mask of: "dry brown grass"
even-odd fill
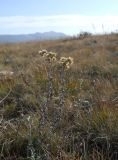
[[[29,144],[29,137],[32,143],[32,147],[35,151],[37,158],[38,160],[38,154],[46,157],[41,159],[83,160],[118,160],[118,92],[117,88],[118,72],[118,34],[110,34],[112,35],[93,36],[89,36],[82,39],[77,39],[77,38],[52,41],[32,42],[13,44],[8,44],[0,45],[0,71],[4,70],[13,71],[14,73],[14,79],[0,79],[0,100],[5,99],[0,105],[0,158],[4,160],[15,160],[27,159],[27,148]],[[42,130],[39,129],[40,108],[46,99],[47,87],[48,81],[47,77],[48,73],[48,64],[42,59],[38,53],[39,49],[46,49],[57,53],[57,57],[65,56],[74,58],[74,63],[72,67],[65,72],[65,87],[63,113],[62,119],[54,130],[50,132],[50,126],[53,122],[53,116],[57,113],[59,104],[59,98],[60,82],[58,69],[53,69],[53,95],[48,105],[48,121]],[[29,122],[27,119],[30,114],[31,119],[30,124],[32,133],[30,138],[29,136]],[[6,98],[4,97],[9,93],[10,93]],[[30,157],[29,159],[34,159]]]

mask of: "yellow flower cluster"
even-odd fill
[[[44,57],[46,61],[51,62],[52,62],[56,61],[56,58],[57,54],[53,52],[49,52],[46,50],[42,50],[40,51],[39,52],[40,56]],[[65,70],[66,69],[69,69],[70,67],[73,63],[73,58],[71,57],[61,57],[59,61],[57,61],[60,66],[63,66]]]
[[[56,53],[52,52],[48,52],[46,56],[46,60],[51,62],[52,61],[56,61]]]
[[[38,52],[40,56],[45,57],[46,54],[48,53],[47,50],[42,50]]]
[[[47,50],[43,50],[39,51],[39,54],[43,57],[44,57],[46,61],[51,62],[56,61],[56,53],[52,52],[47,52]]]
[[[65,58],[67,57],[61,57],[59,61],[59,64],[63,65],[65,69],[69,69],[70,67],[73,63],[73,58],[71,57]]]

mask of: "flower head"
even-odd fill
[[[73,63],[73,58],[72,57],[68,57],[68,62],[71,66]]]
[[[63,66],[65,69],[69,69],[71,67],[69,66],[73,64],[73,58],[71,57],[65,58],[67,57],[61,57],[59,61],[59,64]]]
[[[45,57],[47,53],[47,50],[42,50],[38,52],[40,56]]]
[[[43,50],[39,51],[39,54],[43,57],[44,57],[46,61],[51,62],[56,61],[56,53],[52,52],[48,52],[47,50]]]
[[[66,57],[61,57],[59,63],[63,64],[64,63],[68,60],[67,59]]]
[[[45,57],[46,57],[46,60],[50,62],[55,61],[56,61],[56,53],[52,52],[48,52]]]

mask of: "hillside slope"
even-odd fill
[[[11,35],[0,35],[0,43],[13,43],[24,42],[31,41],[46,40],[50,40],[54,39],[53,40],[57,39],[64,38],[67,36],[63,33],[51,31],[50,32],[38,33],[39,32],[32,34],[27,34]]]
[[[118,160],[118,34],[111,34],[109,35],[103,35],[89,36],[81,38],[76,37],[68,38],[62,40],[42,41],[22,43],[12,44],[0,44],[0,51],[0,117],[0,159],[11,160],[18,160],[39,159],[43,160],[46,159],[53,160],[57,159],[64,160],[77,160],[81,159],[92,160]],[[44,55],[38,50],[43,51]],[[1,73],[10,73],[5,75]],[[45,48],[48,51],[44,51]]]

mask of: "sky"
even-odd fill
[[[118,0],[0,0],[0,34],[23,34],[39,32],[44,32],[53,31],[62,32],[66,34],[73,35],[86,31],[93,33],[101,33],[114,31],[118,31]]]

